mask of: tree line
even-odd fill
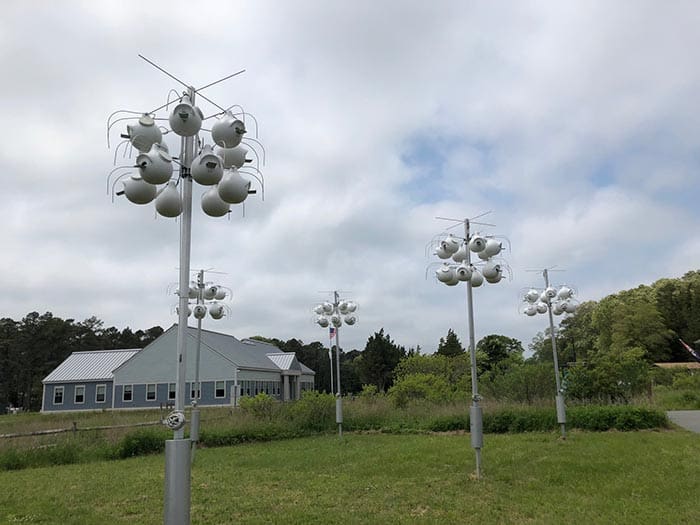
[[[653,362],[693,360],[678,339],[692,344],[700,338],[700,271],[690,271],[680,278],[664,278],[652,284],[618,292],[600,300],[583,302],[575,313],[562,319],[556,331],[557,351],[567,397],[580,400],[596,399],[623,400],[644,391],[649,382]],[[40,408],[42,389],[41,380],[71,353],[76,351],[127,348],[142,348],[164,332],[159,326],[144,330],[105,328],[103,322],[93,316],[81,322],[32,312],[19,321],[0,319],[0,407],[10,405],[36,410]],[[399,402],[422,397],[449,399],[466,396],[471,388],[469,355],[451,328],[427,354],[419,347],[406,350],[381,329],[370,336],[362,350],[339,351],[342,394],[358,394],[365,390],[392,394]],[[496,399],[530,403],[542,398],[551,399],[555,390],[550,333],[546,330],[537,334],[529,345],[532,356],[526,359],[522,342],[504,335],[491,334],[479,340],[476,346],[479,387],[483,395]],[[307,344],[295,337],[287,341],[256,335],[252,338],[274,344],[283,351],[294,352],[299,360],[316,372],[315,385],[317,390],[331,392],[331,366],[335,367],[335,350],[331,359],[328,348],[318,340]]]
[[[563,318],[555,332],[556,349],[563,379],[562,386],[568,399],[582,401],[625,402],[648,391],[653,377],[657,383],[668,384],[675,379],[671,373],[651,366],[657,362],[677,362],[692,361],[694,357],[681,345],[681,339],[692,346],[700,337],[700,271],[690,271],[680,278],[663,278],[652,284],[618,292],[600,300],[583,302],[574,314]],[[554,398],[555,387],[551,333],[547,330],[536,334],[529,346],[532,356],[526,360],[520,341],[492,333],[476,344],[477,371],[480,393],[489,398],[504,401],[527,403]],[[388,392],[399,405],[414,399],[449,400],[465,396],[471,389],[468,355],[459,351],[443,355],[439,351],[433,355],[408,357],[399,364],[394,374],[395,383]]]
[[[162,334],[163,330],[159,325],[145,330],[132,331],[129,327],[120,330],[114,327],[105,327],[103,322],[95,317],[78,322],[72,319],[62,319],[49,312],[42,314],[31,312],[18,322],[8,317],[0,319],[0,408],[9,406],[20,407],[25,410],[37,410],[41,409],[42,393],[42,385],[41,380],[53,370],[73,352],[95,350],[142,348]]]

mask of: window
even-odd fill
[[[82,404],[84,403],[85,395],[85,386],[83,385],[76,385],[75,389],[74,398],[74,403],[77,404]]]
[[[225,381],[216,381],[215,384],[215,398],[224,398],[225,396]]]
[[[151,401],[156,400],[156,385],[154,384],[147,384],[146,387],[146,399],[147,401]]]
[[[133,385],[124,385],[123,388],[123,401],[125,402],[129,402],[133,400]]]
[[[176,398],[176,383],[169,383],[168,386],[168,400],[175,400]]]
[[[191,386],[191,399],[200,399],[201,397],[201,382],[198,384],[192,381]],[[195,391],[195,389],[198,385],[197,391]]]
[[[54,399],[53,403],[56,405],[60,405],[63,404],[63,400],[64,388],[63,386],[59,386],[54,388]]]
[[[106,384],[96,385],[96,403],[104,403],[106,400]]]

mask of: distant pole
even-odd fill
[[[333,302],[326,301],[315,306],[313,310],[318,316],[315,322],[324,329],[331,327],[335,329],[336,367],[336,378],[335,382],[336,394],[336,422],[338,426],[338,432],[339,438],[342,438],[342,425],[343,419],[341,381],[340,376],[340,353],[339,330],[343,322],[351,327],[357,322],[357,318],[354,314],[357,308],[357,304],[352,301],[340,301],[340,292],[336,290],[328,293],[333,293]],[[330,346],[329,350],[331,378],[331,393],[333,389],[332,339],[329,335],[329,340]]]
[[[329,328],[329,351],[328,353],[330,365],[329,372],[330,370],[330,391],[332,394],[335,390],[334,388],[333,371],[333,359],[332,355],[333,343],[332,337],[330,337],[330,332],[331,328]]]
[[[336,402],[336,422],[338,426],[338,434],[339,438],[342,438],[342,425],[343,421],[342,398],[341,390],[340,367],[340,360],[339,327],[336,327],[335,335],[336,345],[336,383],[337,387]],[[339,295],[337,291],[334,291],[334,306],[337,311],[339,303]]]
[[[192,443],[192,447],[191,462],[194,462],[195,453],[199,437],[199,427],[201,414],[198,405],[201,393],[200,384],[200,365],[201,343],[202,317],[197,317],[197,335],[195,365],[195,376],[194,385],[192,389],[195,394],[192,399],[192,404],[190,428],[190,439]],[[197,295],[196,304],[200,306],[203,302],[204,276],[204,270],[199,270],[197,280]]]
[[[564,399],[562,392],[559,369],[558,358],[552,308],[551,299],[547,300],[547,308],[550,327],[550,334],[553,356],[554,369],[555,373],[556,393],[555,399],[557,418],[561,430],[562,438],[566,439],[566,411]],[[543,273],[545,284],[545,288],[549,288],[548,270],[544,268]]]

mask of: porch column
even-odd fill
[[[283,401],[289,401],[290,399],[290,393],[289,376],[285,375],[283,375]]]

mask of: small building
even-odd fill
[[[111,409],[133,409],[158,408],[175,404],[177,367],[177,325],[174,325],[143,349],[74,352],[43,380],[42,412]],[[188,326],[187,335],[186,394],[185,405],[189,404],[197,397],[198,406],[237,405],[241,396],[254,396],[263,392],[281,401],[299,399],[304,390],[313,390],[315,372],[298,361],[294,353],[281,352],[275,345],[249,339],[239,340],[232,336],[206,330],[201,331],[199,370],[199,389],[195,388],[197,329]]]

